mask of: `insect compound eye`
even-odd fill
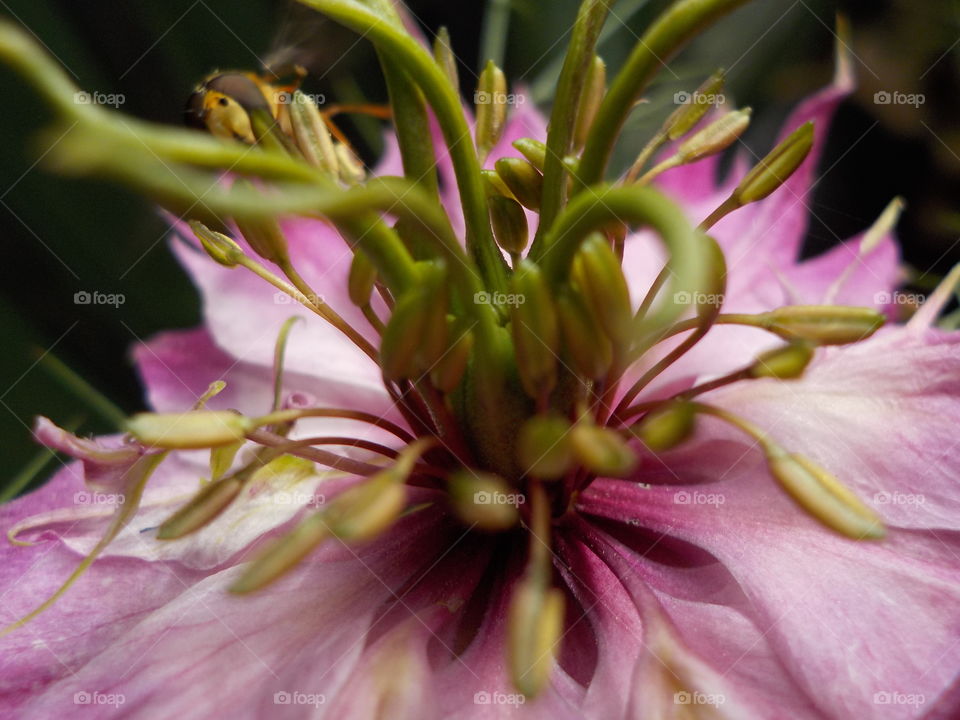
[[[192,93],[188,99],[184,109],[183,118],[185,125],[199,129],[205,129],[204,97],[206,93],[206,89],[198,89]]]
[[[258,109],[269,110],[269,106],[263,94],[257,84],[246,74],[234,72],[225,72],[208,80],[206,84],[207,88],[223,95],[233,100],[248,112]]]

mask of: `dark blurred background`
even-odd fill
[[[835,16],[839,11],[850,17],[859,89],[838,114],[821,168],[830,169],[816,189],[806,252],[815,253],[867,227],[895,194],[905,196],[908,208],[898,230],[916,287],[928,288],[960,258],[960,112],[960,6],[957,2],[756,0],[703,35],[661,74],[634,115],[623,144],[635,152],[669,110],[673,92],[694,89],[716,66],[729,68],[728,94],[754,109],[754,122],[745,141],[759,153],[765,152],[789,108],[832,78]],[[61,179],[34,165],[44,150],[34,138],[51,117],[34,92],[5,67],[0,67],[0,138],[0,338],[0,486],[36,473],[40,458],[28,432],[34,415],[45,414],[86,434],[113,430],[108,412],[76,390],[78,381],[64,382],[61,362],[126,413],[143,408],[143,397],[127,351],[133,343],[164,329],[193,326],[199,322],[198,296],[168,252],[164,224],[152,206],[121,188],[98,182]],[[99,0],[4,0],[0,13],[28,28],[68,68],[84,91],[124,95],[123,112],[166,123],[179,123],[184,102],[196,81],[213,68],[256,68],[273,43],[291,40],[288,3],[277,0],[165,0],[161,2],[116,3]],[[505,63],[507,76],[547,107],[577,3],[572,0],[513,0]],[[309,89],[339,101],[381,101],[385,96],[369,44],[332,24],[318,30],[316,63]],[[486,3],[412,0],[411,8],[428,34],[446,24],[459,57],[462,89],[473,91]],[[619,0],[600,49],[610,68],[615,70],[664,0]],[[345,128],[370,162],[380,150],[376,126],[347,120]],[[121,306],[74,304],[76,292],[123,293]],[[873,94],[885,90],[925,96],[919,105],[876,104]],[[624,154],[617,162],[621,168],[632,159]]]

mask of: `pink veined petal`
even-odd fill
[[[434,617],[441,616],[446,610],[436,607],[427,617],[408,618],[367,649],[348,680],[326,711],[329,717],[346,717],[361,718],[388,717],[400,720],[430,720],[440,717],[436,696],[439,689],[433,684],[427,654],[427,646],[432,634],[432,625],[441,622]],[[263,713],[269,714],[268,703],[263,702]]]
[[[575,589],[590,612],[583,620],[595,627],[600,659],[584,705],[587,718],[673,717],[684,710],[680,705],[693,705],[695,710],[722,718],[767,717],[760,710],[780,709],[787,694],[764,697],[767,687],[782,684],[775,665],[763,664],[765,686],[757,689],[750,684],[752,677],[738,685],[739,676],[730,677],[732,644],[749,648],[757,642],[756,655],[765,659],[761,635],[733,611],[720,614],[723,620],[738,620],[739,629],[746,634],[719,647],[698,641],[687,624],[692,615],[681,611],[671,618],[676,598],[655,592],[652,584],[661,582],[657,575],[669,575],[673,583],[696,589],[698,579],[689,577],[696,570],[683,567],[662,567],[581,520],[574,520],[571,536],[562,538],[559,551],[564,560],[563,571],[569,585]],[[716,597],[706,602],[681,603],[697,610],[710,607],[723,608]],[[791,712],[800,704],[792,704],[790,717],[810,717]]]
[[[294,332],[286,354],[286,368],[292,371],[323,378],[365,394],[385,392],[377,365],[339,331],[261,279],[241,268],[227,268],[217,264],[185,242],[174,242],[173,249],[190,274],[202,293],[206,325],[217,345],[235,359],[255,365],[272,366],[275,342],[282,325],[292,315],[307,319]],[[296,241],[303,247],[299,252],[310,255],[309,260],[297,259],[295,265],[318,292],[328,293],[322,298],[356,328],[370,327],[357,317],[358,310],[351,305],[344,290],[350,262],[350,253],[342,240],[333,236],[332,229],[320,234],[314,231],[325,228],[314,221],[303,221],[311,227],[300,227],[292,234],[303,233]]]
[[[639,526],[686,541],[709,552],[725,566],[750,602],[744,607],[756,628],[767,638],[778,659],[824,717],[917,717],[917,707],[877,704],[878,693],[920,694],[931,704],[952,681],[960,656],[960,623],[953,609],[960,600],[960,580],[956,560],[960,545],[955,531],[892,530],[883,543],[856,542],[834,535],[798,509],[773,482],[758,451],[715,423],[704,427],[700,441],[663,459],[678,475],[680,483],[688,476],[716,478],[715,482],[697,487],[652,485],[649,489],[626,481],[598,480],[583,497],[579,507],[583,512]]]
[[[896,327],[855,345],[822,350],[802,379],[793,382],[757,381],[742,383],[705,395],[703,400],[721,405],[759,425],[791,451],[802,452],[836,474],[891,525],[907,528],[940,528],[960,531],[960,499],[957,492],[960,473],[960,447],[955,431],[960,418],[957,396],[960,392],[960,335],[933,330],[918,335]]]
[[[582,704],[583,716],[594,718],[625,718],[632,680],[631,671],[643,650],[643,625],[636,607],[623,594],[618,582],[578,538],[569,538],[563,533],[558,539],[556,552],[563,561],[557,565],[578,604],[574,609],[574,617],[588,628],[596,644],[597,657]]]
[[[482,668],[467,663],[471,660],[456,653],[464,641],[461,634],[465,607],[475,593],[486,591],[481,585],[491,556],[486,542],[456,530],[447,544],[438,544],[434,551],[436,556],[422,572],[413,573],[402,586],[392,588],[392,594],[363,639],[365,649],[347,683],[326,709],[329,717],[447,718],[452,715],[467,716],[473,698],[466,684],[459,678],[463,672],[489,684],[491,679]],[[483,641],[490,635],[482,624],[470,646]]]
[[[209,409],[235,409],[253,417],[270,412],[273,400],[273,370],[271,365],[257,365],[236,359],[217,347],[206,329],[164,333],[134,348],[134,357],[146,388],[150,405],[158,412],[181,412],[190,408],[213,381],[220,379],[226,381],[226,388],[206,403]],[[407,424],[380,383],[379,387],[359,389],[331,378],[285,369],[283,388],[285,398],[299,400],[302,407],[328,407],[364,411],[405,428]],[[333,418],[312,418],[299,421],[292,438],[327,435],[362,438],[396,447],[397,439],[392,434],[363,422]],[[289,351],[305,341],[299,331],[306,330],[308,322],[295,324],[290,334],[287,347]]]
[[[602,528],[584,519],[577,522],[576,541],[586,548],[577,551],[584,559],[579,567],[604,566],[595,572],[609,574],[606,586],[611,589],[600,595],[598,606],[607,606],[605,645],[631,647],[623,618],[632,611],[646,619],[648,637],[635,662],[631,686],[633,707],[650,711],[655,701],[674,709],[680,704],[713,705],[720,716],[763,718],[821,718],[812,703],[785,670],[759,628],[753,623],[749,603],[727,570],[715,558],[684,544],[678,545],[666,534],[649,532],[631,525],[605,524]],[[663,687],[664,681],[675,674],[687,682],[683,691]],[[677,655],[683,663],[670,673],[664,665]]]
[[[235,568],[204,577],[167,563],[144,563],[138,560],[110,559],[98,565],[104,572],[98,585],[80,584],[32,625],[35,635],[16,634],[0,640],[4,659],[18,659],[4,675],[5,696],[0,701],[25,716],[48,716],[75,713],[74,694],[82,692],[123,695],[123,713],[129,717],[166,717],[203,718],[225,713],[242,718],[263,717],[262,702],[270,703],[275,693],[310,687],[331,703],[348,680],[364,650],[364,635],[377,620],[379,609],[410,576],[424,571],[424,564],[450,536],[438,522],[437,512],[426,510],[404,519],[384,538],[354,551],[334,542],[322,548],[308,561],[265,591],[245,597],[230,596],[226,589],[242,569]],[[179,591],[165,593],[158,604],[154,596],[157,583],[103,603],[117,572],[135,578],[137,568],[145,568]],[[77,649],[78,662],[68,668],[50,666],[50,650],[57,652],[71,646]],[[315,713],[314,706],[297,707],[291,717]],[[52,585],[50,576],[39,572],[35,578],[41,587]],[[117,620],[118,605],[125,620]],[[35,587],[30,597],[44,592]],[[23,673],[18,668],[37,668]]]
[[[722,313],[761,313],[788,304],[835,304],[887,308],[902,275],[899,265],[899,251],[891,235],[885,236],[873,250],[861,256],[858,251],[865,234],[811,259],[777,268],[758,255],[757,261],[765,267],[751,268],[747,260],[728,273]],[[716,325],[696,346],[669,367],[643,397],[656,396],[657,391],[681,378],[704,380],[720,376],[746,366],[760,353],[782,344],[782,340],[771,334],[757,329],[732,325]],[[649,247],[658,243],[648,231],[628,239],[623,267],[637,306],[663,260],[651,263]],[[684,335],[656,347],[636,366],[626,373],[623,388],[627,388],[658,360],[681,342]]]
[[[884,237],[876,247],[865,255],[860,255],[859,248],[866,234],[860,235],[815,257],[800,263],[785,272],[787,291],[797,296],[791,302],[797,304],[829,304],[872,307],[885,310],[889,305],[892,291],[902,283],[903,275],[900,265],[900,251],[891,232]]]
[[[497,585],[492,591],[475,638],[455,662],[448,663],[438,674],[436,682],[443,690],[440,697],[442,717],[453,717],[464,720],[489,720],[518,717],[534,720],[543,719],[579,720],[584,717],[581,705],[584,694],[584,688],[560,667],[555,667],[549,684],[538,697],[529,700],[520,696],[510,680],[507,664],[506,646],[507,618],[511,589],[519,571],[517,566],[495,581]]]
[[[836,108],[854,89],[854,80],[848,62],[841,60],[832,84],[802,102],[791,114],[785,123],[777,142],[809,120],[814,122],[814,145],[807,158],[785,183],[767,198],[747,206],[719,221],[711,231],[725,250],[729,267],[735,268],[741,261],[755,254],[762,254],[775,266],[782,267],[796,261],[811,212],[809,206],[810,194],[818,179],[816,174],[830,123]],[[758,157],[751,162],[751,166],[762,158]]]
[[[91,489],[107,492],[117,492],[122,490],[125,472],[143,455],[143,448],[125,441],[120,437],[91,439],[81,438],[57,426],[46,417],[38,417],[35,423],[34,436],[39,443],[49,448],[72,456],[82,460],[84,480]]]
[[[38,717],[24,706],[40,704],[47,688],[78,672],[120,637],[134,628],[143,617],[175,600],[200,578],[199,574],[181,569],[175,574],[162,564],[131,558],[107,558],[94,563],[83,578],[50,609],[22,628],[0,639],[0,717]],[[1,617],[4,625],[31,611],[43,599],[52,594],[77,565],[77,556],[56,543],[42,543],[32,547],[3,547],[0,565],[0,585],[4,588]],[[74,703],[74,692],[91,692],[95,689],[79,686],[68,694],[55,694],[61,717],[73,717],[90,709]],[[126,668],[119,668],[116,673],[122,674]]]
[[[202,570],[222,567],[263,540],[273,535],[306,509],[316,509],[357,481],[355,477],[318,473],[306,478],[279,474],[261,475],[246,484],[241,492],[219,516],[203,528],[176,540],[159,540],[156,536],[158,527],[186,503],[201,487],[201,480],[209,475],[208,469],[175,456],[164,461],[156,471],[141,501],[138,513],[102,553],[101,557],[121,556],[138,558],[152,562],[167,561]],[[22,514],[17,518],[17,537],[20,541],[41,543],[52,540],[77,553],[77,562],[91,551],[104,535],[118,503],[112,496],[86,493],[87,500],[46,512]]]

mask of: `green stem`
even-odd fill
[[[581,192],[585,187],[601,181],[618,137],[626,120],[646,86],[667,59],[705,27],[748,0],[680,0],[667,9],[644,34],[638,42],[624,66],[616,77],[599,109],[580,161],[577,192]]]
[[[598,37],[611,7],[616,0],[584,0],[580,7],[557,86],[556,94],[550,119],[544,168],[544,181],[537,235],[531,248],[531,258],[539,259],[543,236],[550,228],[566,199],[567,169],[562,160],[571,152],[581,94],[592,62]]]
[[[56,451],[49,448],[44,448],[32,458],[29,462],[0,492],[0,503],[4,503],[18,496],[56,456]],[[82,422],[82,418],[73,418],[62,427],[69,432],[75,432]]]
[[[478,64],[482,69],[491,59],[499,68],[504,66],[506,44],[508,33],[511,9],[511,0],[489,0],[483,21],[482,30],[480,55]]]
[[[555,288],[567,281],[574,255],[589,233],[601,229],[612,222],[651,226],[658,234],[670,255],[666,265],[671,281],[671,292],[703,293],[712,281],[709,275],[707,259],[702,251],[702,245],[694,229],[688,224],[682,210],[656,190],[646,187],[615,187],[607,185],[592,187],[575,197],[558,217],[548,234],[544,236],[545,246],[549,251],[543,258],[542,264],[545,274]],[[664,303],[661,308],[648,318],[647,327],[661,328],[672,322],[685,309],[680,303]]]
[[[50,352],[45,352],[39,358],[37,363],[67,389],[116,429],[124,428],[128,416],[124,411],[58,358]]]
[[[507,292],[507,267],[492,236],[484,184],[480,172],[480,164],[458,93],[430,53],[408,34],[399,30],[388,20],[367,8],[349,0],[300,0],[306,4],[370,39],[374,44],[383,49],[418,83],[436,115],[442,130],[456,174],[467,231],[467,247],[476,260],[486,287],[491,290]]]
[[[422,185],[432,194],[439,198],[439,188],[436,170],[436,157],[423,96],[416,84],[398,65],[396,60],[389,53],[377,51],[390,98],[392,114],[405,174],[407,178]],[[402,21],[390,0],[362,0],[366,5],[390,19],[399,31],[403,31]]]

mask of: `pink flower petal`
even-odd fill
[[[144,449],[119,437],[92,439],[81,438],[57,426],[44,416],[36,419],[34,437],[40,443],[51,449],[68,454],[83,461],[85,481],[91,489],[107,492],[117,492],[122,490],[124,483],[124,475],[143,454]]]
[[[282,325],[290,316],[300,316],[307,320],[293,331],[286,355],[286,367],[292,371],[323,378],[364,395],[385,393],[377,365],[336,329],[253,274],[241,268],[228,268],[215,264],[204,254],[195,251],[183,243],[174,243],[175,253],[190,273],[202,293],[206,324],[216,344],[233,358],[255,365],[272,366],[275,342]],[[345,285],[350,263],[350,254],[344,242],[335,237],[331,229],[318,235],[313,232],[322,226],[309,220],[293,228],[291,243],[297,267],[318,292],[324,291],[324,300],[356,328],[372,333],[365,321],[346,296]]]
[[[598,480],[582,498],[581,510],[689,542],[715,556],[741,588],[747,602],[735,603],[769,642],[779,661],[824,717],[915,717],[917,708],[877,704],[876,693],[897,693],[922,697],[931,704],[949,685],[960,657],[960,645],[956,644],[960,623],[952,609],[960,599],[960,575],[955,567],[959,547],[952,533],[894,529],[883,543],[856,542],[836,536],[799,511],[766,474],[765,464],[756,449],[723,428],[704,428],[702,441],[664,460],[681,483],[692,477],[715,482],[699,486],[642,486],[622,481]]]
[[[955,435],[960,413],[956,399],[960,389],[960,335],[931,330],[919,335],[892,328],[856,345],[822,350],[803,378],[792,383],[761,380],[737,384],[704,396],[704,400],[723,406],[759,425],[789,449],[809,455],[816,462],[834,472],[890,524],[906,528],[931,528],[960,529],[960,500],[957,493],[957,478],[960,473],[960,446]]]
[[[114,617],[120,598],[102,602],[109,588],[79,583],[67,597],[74,603],[59,604],[32,624],[35,636],[19,635],[0,640],[8,648],[15,640],[16,648],[3,656],[20,660],[4,676],[8,706],[25,700],[19,711],[35,717],[74,711],[74,693],[113,693],[123,697],[123,712],[132,716],[209,716],[226,712],[241,717],[261,717],[275,708],[277,693],[305,693],[324,698],[318,705],[291,707],[294,716],[335,706],[362,662],[374,662],[375,654],[365,644],[366,633],[376,625],[385,605],[398,598],[404,583],[428,570],[457,537],[448,529],[443,531],[435,511],[425,510],[405,518],[385,538],[355,551],[333,542],[320,550],[306,563],[267,591],[238,599],[225,591],[241,567],[202,577],[165,563],[107,559],[101,566],[115,573],[125,567],[170,573],[165,587],[179,585],[179,592],[157,605],[153,596],[155,582],[148,593],[126,592],[126,621],[110,625],[106,640],[85,635]],[[55,640],[72,616],[70,639],[80,659],[75,666],[50,668],[48,642],[60,651],[65,644]],[[18,671],[34,663],[49,670],[46,676]],[[411,612],[426,610],[411,599]],[[64,615],[70,610],[80,608],[84,614]],[[29,698],[22,697],[31,682]],[[49,581],[49,573],[37,577]]]

